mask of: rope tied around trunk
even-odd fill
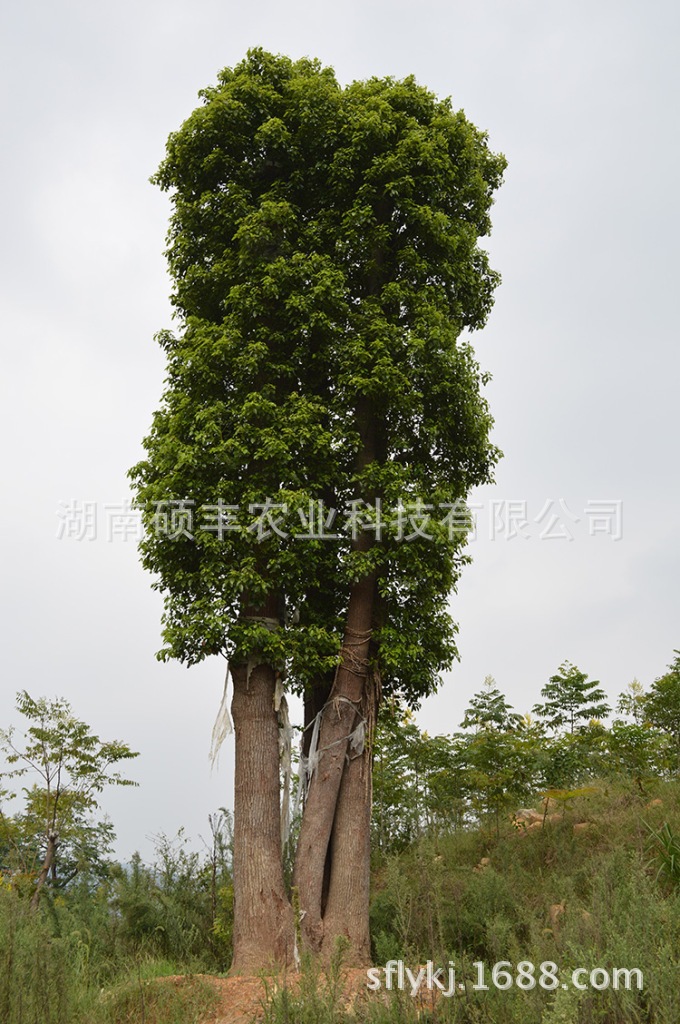
[[[311,722],[302,730],[299,761],[299,780],[295,799],[294,816],[298,813],[300,806],[306,798],[312,778],[323,753],[339,744],[349,744],[349,749],[346,755],[347,762],[363,755],[367,736],[372,730],[372,716],[364,714],[364,698],[352,699],[344,695],[335,693],[340,667],[364,680],[369,673],[370,665],[369,657],[359,657],[355,649],[365,647],[370,641],[373,634],[373,629],[358,630],[346,626],[345,635],[340,650],[340,659],[337,666],[329,698]],[[322,716],[332,706],[339,717],[339,703],[349,704],[360,717],[358,722],[348,734],[323,747],[318,746]],[[304,733],[311,728],[312,732],[308,756],[303,755]]]
[[[368,721],[361,713],[362,701],[351,699],[342,695],[334,695],[327,701],[314,718],[302,731],[299,761],[299,778],[293,814],[297,814],[301,804],[306,798],[312,778],[323,753],[342,743],[349,744],[350,751],[345,755],[348,761],[353,759],[350,752],[354,752],[354,757],[360,757],[364,751]],[[349,704],[362,717],[352,731],[336,740],[322,747],[318,746],[322,717],[327,708],[333,706],[337,713],[339,703]],[[309,728],[313,728],[308,755],[304,756],[302,749],[304,734]]]
[[[340,659],[336,671],[333,686],[335,686],[341,668],[350,673],[362,678],[367,676],[370,662],[368,657],[359,657],[354,649],[364,646],[372,638],[373,629],[357,630],[347,627],[345,631],[345,637],[340,649]]]

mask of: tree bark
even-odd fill
[[[343,937],[348,941],[353,965],[360,966],[371,964],[371,956],[369,920],[370,881],[370,829],[372,805],[372,735],[377,705],[375,688],[369,685],[363,712],[370,724],[363,751],[359,754],[349,752],[349,760],[345,765],[339,794],[330,846],[331,866],[330,881],[323,919],[322,957],[328,960],[333,955],[338,938]]]
[[[303,815],[296,859],[294,882],[298,890],[302,933],[308,947],[315,952],[320,951],[323,938],[323,909],[324,874],[342,779],[345,768],[349,737],[360,719],[360,710],[365,694],[375,578],[372,573],[353,585],[349,603],[342,656],[331,695],[323,713],[319,734],[317,766],[312,777]],[[330,885],[335,864],[331,862]]]
[[[377,578],[375,571],[370,571],[351,585],[340,661],[330,696],[322,713],[318,745],[318,761],[310,782],[299,836],[294,875],[300,910],[300,928],[307,948],[317,953],[333,944],[335,937],[330,927],[326,935],[325,918],[326,902],[334,891],[348,891],[347,883],[333,883],[335,870],[363,879],[366,870],[370,870],[370,849],[364,845],[363,825],[355,835],[353,815],[356,811],[362,823],[366,816],[365,808],[351,804],[359,795],[354,769],[348,783],[341,820],[336,822],[339,797],[347,763],[349,737],[365,714],[368,693],[369,661]],[[376,459],[376,428],[373,405],[365,395],[357,398],[356,419],[361,439],[355,466],[358,477]],[[375,541],[368,531],[362,531],[352,543],[356,552],[368,552]],[[340,910],[338,906],[329,920],[334,930],[340,927]],[[347,921],[360,913],[346,907]],[[376,495],[364,493],[365,500],[374,502]],[[347,930],[363,935],[363,931],[353,926]],[[350,858],[341,869],[338,858]],[[357,950],[353,952],[361,963],[364,955]],[[368,907],[365,903],[366,926],[368,930]],[[358,904],[363,908],[365,901],[362,895]],[[370,821],[370,790],[369,786],[368,811]],[[331,844],[334,828],[337,840]]]
[[[44,860],[30,904],[31,910],[34,911],[38,909],[41,893],[51,869],[55,862],[55,858],[58,841],[58,835],[52,828],[47,835],[48,841]]]
[[[232,670],[234,689],[232,708],[235,732],[235,785],[233,873],[234,895],[234,948],[232,969],[234,973],[251,973],[274,965],[292,964],[294,943],[293,913],[285,891],[283,876],[280,823],[279,744],[278,720],[274,709],[275,671],[270,665],[260,664],[251,669],[250,676],[246,665],[235,666]]]

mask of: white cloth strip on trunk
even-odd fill
[[[290,799],[292,775],[292,747],[293,731],[290,721],[286,698],[282,694],[279,700],[278,714],[279,726],[279,754],[283,788],[281,808],[281,836],[282,850],[289,839],[291,818],[290,809]]]
[[[229,711],[228,698],[228,685],[230,669],[229,663],[227,663],[223,693],[221,701],[212,731],[210,755],[211,767],[213,770],[219,762],[219,752],[224,740],[228,734],[233,734],[233,725]]]
[[[329,700],[310,723],[304,728],[301,740],[299,764],[299,775],[293,814],[296,816],[307,794],[312,777],[323,752],[343,742],[349,742],[351,748],[358,757],[364,752],[367,719],[362,718],[351,733],[319,749],[318,745],[321,721],[324,712],[328,706],[341,701],[349,704],[356,708],[357,702],[343,696],[337,696]],[[302,754],[304,739],[304,732],[311,727],[312,733],[309,750],[307,757]]]

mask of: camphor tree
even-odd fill
[[[168,359],[167,388],[145,444],[147,455],[130,473],[146,526],[141,555],[165,599],[163,657],[192,664],[218,652],[228,660],[234,688],[232,707],[235,730],[234,877],[234,969],[243,970],[291,958],[298,925],[307,948],[329,954],[338,935],[348,936],[356,962],[369,957],[368,912],[371,736],[382,692],[416,706],[456,655],[455,632],[446,604],[466,560],[467,491],[490,478],[499,453],[489,441],[491,418],[481,391],[484,381],[464,332],[484,325],[498,279],[477,241],[490,230],[489,210],[506,162],[489,151],[484,134],[413,80],[373,79],[340,88],[330,68],[255,51],[202,93],[202,104],[170,139],[155,182],[173,197],[168,253],[179,330],[158,336]],[[309,777],[295,865],[297,924],[283,883],[279,795],[279,723],[283,677],[289,689],[304,696]]]
[[[29,872],[35,860],[39,866],[32,898],[32,908],[38,907],[42,891],[49,878],[54,887],[67,884],[82,866],[92,867],[109,851],[113,833],[107,822],[94,822],[93,817],[98,808],[97,795],[108,785],[137,785],[124,777],[113,766],[137,756],[127,745],[117,741],[101,741],[85,723],[75,718],[68,702],[62,699],[32,698],[25,690],[17,695],[16,708],[30,723],[21,742],[13,729],[0,731],[0,746],[9,767],[0,774],[0,780],[32,779],[32,785],[24,788],[25,806],[24,813],[10,818],[0,810],[0,842],[6,842],[9,863]]]

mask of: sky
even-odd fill
[[[0,400],[3,457],[0,550],[0,727],[22,724],[14,708],[15,693],[65,698],[102,739],[121,739],[141,754],[128,768],[140,787],[109,790],[100,801],[117,831],[116,855],[152,857],[154,837],[184,828],[196,849],[209,834],[208,814],[232,803],[232,747],[227,739],[218,771],[209,766],[210,736],[224,681],[224,661],[212,660],[193,668],[159,663],[161,599],[139,564],[126,472],[138,460],[163,388],[164,362],[154,334],[172,325],[164,252],[170,200],[148,181],[163,157],[165,141],[199,103],[197,93],[254,46],[331,65],[340,81],[411,74],[488,133],[491,148],[509,159],[504,185],[497,194],[488,251],[503,280],[487,327],[473,336],[478,359],[493,378],[486,391],[495,421],[493,440],[504,452],[494,484],[474,492],[478,527],[452,609],[459,626],[460,660],[420,711],[419,721],[430,733],[454,732],[470,699],[490,674],[518,712],[529,711],[549,678],[567,658],[600,682],[613,701],[634,677],[647,686],[664,671],[680,644],[677,391],[680,368],[676,321],[680,200],[676,181],[680,152],[678,36],[680,9],[674,2],[507,0],[301,2],[248,4],[210,0],[126,0],[102,6],[79,0],[5,5],[0,18],[0,66],[2,123],[0,281],[2,366]]]

